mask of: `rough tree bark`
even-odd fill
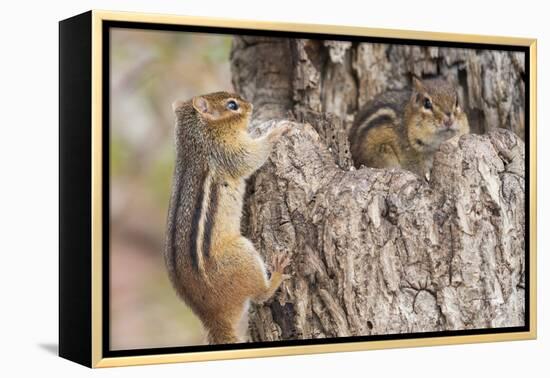
[[[249,182],[243,224],[244,231],[267,258],[274,253],[289,253],[292,257],[291,276],[273,300],[253,308],[250,317],[250,339],[260,341],[515,326],[524,325],[525,217],[523,119],[523,56],[508,52],[484,51],[253,37],[238,37],[234,40],[231,58],[233,81],[236,90],[255,104],[254,131],[260,133],[281,123],[290,122],[294,128],[276,146],[268,162]],[[466,135],[458,141],[445,143],[436,155],[430,182],[404,170],[353,169],[346,134],[356,109],[382,90],[405,87],[412,73],[417,75],[436,74],[445,76],[459,85],[475,131],[486,135]]]

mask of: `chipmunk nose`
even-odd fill
[[[443,124],[445,128],[451,128],[453,126],[454,122],[454,120],[452,116],[448,115],[444,117]]]

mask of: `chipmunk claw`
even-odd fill
[[[273,268],[273,271],[276,272],[283,274],[284,269],[288,266],[290,262],[290,258],[285,254],[278,253],[278,254],[273,255],[271,258],[271,264]]]
[[[268,138],[272,143],[276,141],[282,136],[288,133],[292,128],[291,124],[289,122],[285,122],[279,124],[275,127],[271,129],[268,135]]]

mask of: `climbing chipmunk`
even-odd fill
[[[278,127],[262,137],[254,139],[246,132],[253,106],[238,95],[225,92],[217,92],[195,97],[191,101],[174,103],[173,107],[176,117],[176,160],[169,208],[165,252],[165,260],[170,279],[177,292],[201,320],[207,333],[207,339],[210,344],[221,344],[245,341],[245,335],[237,328],[247,317],[249,300],[262,302],[272,297],[286,276],[282,273],[289,262],[289,257],[279,254],[271,260],[272,272],[269,280],[263,260],[250,241],[241,235],[240,224],[246,178],[264,164],[276,139],[286,131],[289,127]]]
[[[424,177],[430,173],[434,153],[445,140],[469,133],[469,125],[467,117],[459,104],[456,87],[441,79],[420,80],[414,76],[412,90],[389,91],[381,94],[366,105],[357,115],[349,135],[352,156],[357,169],[362,165],[375,168],[404,168]]]

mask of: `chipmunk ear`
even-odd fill
[[[424,84],[423,83],[421,79],[415,75],[413,75],[412,78],[413,89],[417,92],[421,92],[425,90]]]
[[[211,107],[208,101],[208,100],[203,97],[199,96],[193,98],[192,102],[194,109],[198,112],[203,115],[211,115]]]

